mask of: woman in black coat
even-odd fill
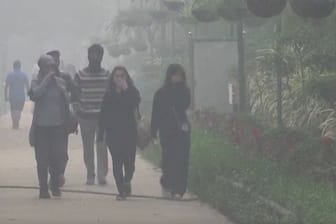
[[[190,138],[190,126],[186,112],[190,105],[190,92],[187,86],[185,72],[182,66],[178,64],[172,64],[168,68],[164,85],[157,91],[154,97],[151,126],[151,133],[153,138],[157,139],[157,133],[159,133],[162,150],[162,171],[161,184],[164,196],[178,199],[182,198],[186,191],[189,160]]]
[[[112,157],[113,163],[113,172],[119,195],[117,196],[117,200],[125,200],[131,193],[131,182],[135,169],[136,143],[137,132],[136,111],[140,102],[140,95],[125,67],[116,67],[113,71],[109,80],[108,88],[102,103],[99,119],[99,126],[98,141],[102,141],[105,136],[105,139]]]

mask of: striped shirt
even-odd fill
[[[78,90],[78,96],[79,108],[77,109],[77,113],[80,118],[87,119],[97,119],[100,112],[101,106],[102,101],[106,90],[109,76],[109,72],[103,69],[100,73],[91,73],[87,71],[83,70],[79,71],[75,76],[75,82],[77,86]]]

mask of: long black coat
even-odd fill
[[[162,170],[161,185],[166,189],[170,191],[174,194],[177,193],[182,195],[186,192],[189,160],[190,138],[190,131],[183,131],[181,128],[181,124],[189,123],[186,112],[190,104],[190,92],[188,88],[182,86],[174,88],[164,87],[158,90],[154,97],[152,117],[151,128],[152,136],[156,138],[158,131],[160,136],[160,141],[162,148],[162,157],[161,166]]]
[[[190,105],[190,92],[188,88],[184,87],[172,88],[174,87],[161,87],[156,93],[154,97],[152,113],[151,126],[151,131],[152,137],[156,138],[159,131],[160,138],[163,142],[172,140],[173,139],[180,135],[180,123],[184,122],[189,124],[186,112]]]
[[[136,147],[137,124],[136,119],[136,110],[140,102],[140,95],[138,90],[134,87],[129,87],[127,90],[120,93],[118,93],[114,90],[107,91],[103,99],[101,110],[99,117],[99,129],[98,138],[102,139],[105,133],[107,144],[121,148],[128,146],[131,147]]]

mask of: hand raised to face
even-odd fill
[[[128,89],[127,79],[126,81],[125,77],[121,83],[121,88],[124,92],[125,91]]]
[[[115,79],[113,80],[115,84],[118,91],[126,91],[128,88],[127,77],[124,71],[122,70],[117,70],[113,78]]]

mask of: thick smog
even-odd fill
[[[68,223],[175,224],[336,224],[336,0],[57,0],[0,0],[0,156],[0,224]]]

